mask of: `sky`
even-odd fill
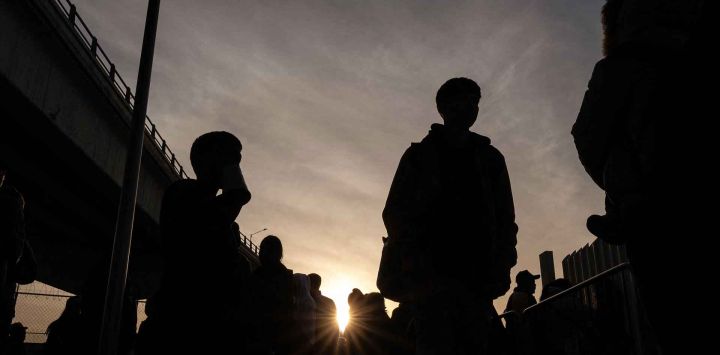
[[[405,149],[424,137],[432,123],[441,121],[433,102],[438,87],[449,78],[462,76],[474,79],[482,88],[479,117],[472,130],[489,137],[506,158],[514,196],[518,226],[518,263],[511,275],[525,269],[539,274],[539,253],[553,250],[558,276],[562,276],[561,258],[594,239],[584,227],[587,215],[603,212],[603,194],[582,170],[570,134],[594,63],[601,57],[600,10],[604,0],[477,0],[473,1],[381,0],[292,1],[164,0],[161,5],[148,114],[185,167],[189,169],[189,150],[194,138],[209,131],[222,130],[234,133],[244,143],[242,169],[254,198],[241,211],[238,222],[245,235],[267,228],[252,239],[257,243],[269,233],[281,237],[285,250],[284,263],[296,272],[321,274],[324,291],[341,306],[354,286],[366,292],[376,291],[375,282],[382,246],[381,237],[386,235],[381,214],[397,164]],[[135,87],[147,2],[142,0],[74,0],[78,11],[131,87]],[[502,297],[495,304],[502,311],[506,301]]]

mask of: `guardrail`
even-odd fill
[[[519,314],[512,312],[503,313],[500,318],[505,320],[510,338],[510,343],[515,344],[514,354],[521,355],[556,354],[576,355],[583,354],[645,354],[646,350],[656,346],[650,329],[639,302],[631,266],[629,263],[622,263],[583,281],[567,289],[552,295],[529,307]]]
[[[87,25],[77,12],[75,5],[68,0],[52,0],[53,6],[57,11],[59,15],[63,16],[66,20],[66,24],[71,28],[78,39],[84,46],[88,53],[94,60],[94,62],[99,70],[104,73],[107,80],[118,96],[126,105],[130,113],[134,109],[135,97],[130,88],[122,77],[118,72],[115,65],[109,58],[107,54],[99,43],[97,38],[90,30]],[[166,140],[160,135],[155,124],[146,115],[145,134],[162,154],[174,173],[180,178],[188,178],[187,174],[168,145]]]
[[[91,57],[99,70],[103,73],[119,99],[126,104],[127,109],[131,112],[134,108],[135,97],[127,83],[117,70],[115,65],[109,58],[107,54],[99,43],[97,37],[92,33],[83,19],[77,12],[75,5],[68,0],[52,0],[51,3],[59,16],[63,17],[66,23],[86,50],[87,54]],[[168,145],[166,140],[162,137],[154,123],[146,115],[145,134],[160,152],[172,171],[180,178],[188,178],[187,174]],[[259,247],[243,234],[239,234],[240,243],[255,255],[259,255]]]
[[[254,254],[259,256],[259,247],[255,244],[246,236],[242,233],[240,233],[240,240],[242,244],[246,247]]]

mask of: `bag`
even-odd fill
[[[28,241],[24,239],[23,251],[21,256],[17,263],[14,265],[12,273],[14,281],[19,284],[24,285],[32,283],[37,278],[37,262],[33,251]]]
[[[402,286],[403,280],[403,276],[401,270],[400,255],[401,251],[398,244],[383,236],[383,246],[376,284],[380,292],[386,298],[398,302],[403,298],[407,296],[408,290],[404,290]]]
[[[396,302],[411,302],[429,294],[432,289],[432,272],[429,268],[429,261],[417,242],[395,238],[383,238],[383,247],[376,285],[384,297]]]

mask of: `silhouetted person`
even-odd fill
[[[44,346],[45,354],[52,355],[57,355],[76,354],[80,352],[82,339],[88,335],[85,332],[82,315],[82,306],[80,296],[74,296],[69,298],[66,302],[65,308],[59,318],[51,323],[47,329],[47,339]]]
[[[80,347],[77,351],[78,354],[94,355],[98,352],[100,341],[100,331],[102,324],[108,281],[110,256],[106,254],[106,256],[102,257],[92,266],[80,292],[81,307],[82,333]],[[137,314],[136,305],[127,286],[124,296],[120,316],[120,326],[118,330],[118,355],[128,354],[133,347],[137,322]]]
[[[541,301],[560,293],[572,287],[572,283],[568,280],[564,278],[558,278],[544,285],[541,293],[540,300]]]
[[[15,293],[17,282],[17,265],[21,258],[25,244],[25,229],[24,210],[25,204],[22,194],[9,184],[6,180],[9,168],[0,160],[0,350],[8,340],[12,320],[15,314]]]
[[[391,321],[398,335],[398,354],[415,354],[415,344],[414,313],[413,304],[405,302],[406,303],[401,303],[392,311]]]
[[[292,342],[293,350],[293,354],[303,355],[308,354],[313,354],[316,341],[316,303],[311,295],[310,282],[308,275],[297,273],[293,275],[294,296],[293,317],[294,315],[293,328],[293,338]]]
[[[163,352],[160,334],[161,329],[159,329],[157,318],[157,304],[155,295],[147,300],[144,311],[147,317],[140,325],[137,333],[134,352],[134,355],[148,355],[159,354]]]
[[[350,321],[344,333],[348,343],[349,354],[356,355],[387,355],[399,353],[399,340],[397,332],[386,312],[384,299],[380,293],[373,293],[363,294],[355,288],[348,298],[351,314]]]
[[[11,324],[7,346],[4,350],[3,354],[12,355],[26,355],[25,345],[25,341],[27,333],[27,328],[21,323],[17,322],[12,324]]]
[[[517,286],[509,298],[508,301],[505,312],[512,311],[520,314],[527,308],[538,303],[534,296],[536,289],[536,280],[540,278],[540,275],[534,275],[526,270],[522,270],[516,276],[516,280]]]
[[[355,345],[360,343],[363,338],[364,327],[363,322],[365,311],[364,307],[365,307],[364,295],[361,290],[354,288],[348,296],[347,300],[349,308],[349,319],[347,324],[343,333],[342,349],[342,353],[346,355],[355,354],[359,345]]]
[[[510,343],[523,343],[514,345],[521,347],[518,349],[523,349],[527,347],[527,340],[523,339],[525,326],[523,316],[523,311],[530,306],[537,304],[534,294],[536,290],[536,280],[541,276],[537,275],[532,275],[528,270],[523,270],[516,275],[516,279],[517,286],[513,291],[509,298],[504,312],[514,312],[505,317],[507,331],[515,340]]]
[[[377,292],[373,292],[365,295],[365,301],[367,309],[367,313],[366,324],[370,334],[370,342],[373,347],[377,349],[376,354],[400,354],[402,336],[394,325],[387,313],[384,296]]]
[[[251,279],[252,308],[251,313],[252,325],[251,354],[274,354],[283,355],[292,353],[293,320],[294,302],[293,294],[294,288],[292,270],[287,269],[281,262],[283,255],[282,243],[278,237],[271,235],[264,238],[260,245],[259,257],[261,265],[253,273]]]
[[[165,267],[162,283],[157,299],[158,324],[162,329],[165,345],[170,353],[202,347],[208,353],[240,352],[244,347],[244,326],[247,286],[250,270],[249,264],[238,248],[238,242],[233,232],[233,224],[243,207],[251,198],[240,169],[242,144],[235,136],[227,132],[211,132],[202,135],[195,140],[190,150],[190,160],[197,179],[185,179],[174,182],[166,191],[163,198],[160,219]],[[201,327],[208,323],[212,327]]]
[[[580,158],[586,170],[599,187],[606,191],[605,206],[606,212],[605,216],[593,215],[588,218],[587,225],[590,232],[609,243],[623,243],[627,241],[629,230],[646,203],[645,183],[655,163],[655,122],[657,116],[652,107],[653,102],[664,88],[659,86],[659,77],[663,75],[662,66],[658,65],[650,57],[651,53],[636,55],[637,49],[625,48],[626,44],[619,43],[619,19],[622,14],[624,1],[612,0],[604,6],[602,19],[605,36],[603,46],[605,57],[596,64],[580,112],[572,130]]]
[[[534,353],[542,355],[546,354],[559,355],[580,353],[585,354],[615,354],[615,352],[603,352],[599,343],[608,344],[614,341],[614,339],[602,339],[596,329],[597,324],[594,316],[594,312],[580,301],[582,294],[574,292],[548,300],[549,298],[573,286],[568,280],[561,278],[552,281],[544,286],[539,301],[546,301],[551,303],[544,306],[533,313],[525,314],[523,328],[524,334],[515,334],[521,338],[515,339],[516,343],[523,343],[531,344]],[[513,330],[511,322],[508,329]],[[522,338],[527,335],[531,338]]]
[[[339,335],[339,328],[337,320],[337,311],[336,306],[333,300],[327,297],[322,295],[320,288],[322,280],[318,274],[313,273],[308,275],[310,281],[311,293],[316,305],[316,354],[335,354]]]
[[[625,243],[644,305],[666,354],[687,353],[706,336],[685,333],[677,324],[700,324],[703,320],[688,311],[668,317],[668,306],[687,296],[683,287],[666,287],[668,274],[685,278],[685,284],[701,284],[712,267],[706,264],[713,259],[709,249],[703,245],[703,237],[715,229],[716,209],[707,207],[707,202],[717,200],[719,175],[710,166],[716,158],[716,133],[708,120],[716,110],[716,83],[712,74],[716,72],[718,54],[713,50],[717,41],[717,2],[693,0],[642,1],[638,0],[611,0],[603,9],[605,56],[595,67],[573,133],[581,162],[594,181],[605,190],[610,204],[605,208],[608,218],[592,217],[587,221],[590,231],[610,242]]]
[[[514,221],[514,206],[507,169],[502,154],[490,144],[490,139],[468,130],[476,121],[481,93],[478,85],[468,78],[454,78],[443,84],[437,93],[436,104],[444,124],[433,124],[429,133],[420,143],[413,143],[401,159],[382,214],[388,234],[378,277],[378,287],[386,297],[400,302],[411,301],[416,305],[417,352],[424,354],[458,354],[482,352],[486,347],[490,321],[494,312],[492,300],[504,294],[510,288],[510,270],[516,263],[516,240],[517,226]]]

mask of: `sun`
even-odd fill
[[[352,283],[348,280],[341,280],[338,282],[328,282],[327,286],[321,288],[326,296],[331,298],[335,302],[337,311],[336,315],[337,323],[342,333],[350,320],[349,311],[349,307],[347,303],[347,296],[352,290]]]
[[[346,302],[337,305],[337,314],[336,316],[338,325],[341,333],[343,333],[349,321],[350,316],[349,315],[349,307],[348,307]]]

